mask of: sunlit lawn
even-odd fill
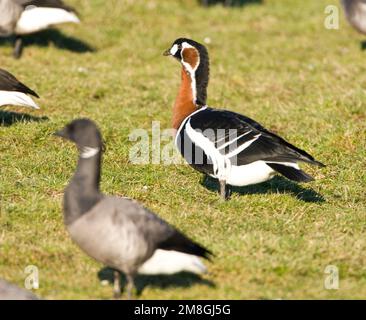
[[[112,286],[100,283],[108,274],[101,265],[83,254],[69,239],[62,221],[62,194],[75,169],[77,153],[73,145],[56,139],[51,134],[73,118],[88,117],[96,121],[102,129],[107,148],[104,158],[102,190],[107,193],[133,197],[213,251],[217,257],[208,265],[209,273],[200,279],[187,274],[170,277],[140,277],[137,282],[143,299],[193,299],[366,298],[365,175],[366,143],[366,52],[361,51],[361,41],[366,39],[349,27],[342,14],[339,31],[324,29],[324,8],[330,1],[267,0],[262,4],[250,4],[236,8],[213,7],[203,8],[195,1],[67,0],[81,12],[82,24],[63,26],[56,31],[46,32],[29,40],[22,59],[18,61],[11,59],[11,43],[3,40],[0,49],[0,66],[10,71],[39,93],[41,110],[8,107],[0,111],[1,161],[0,276],[21,286],[25,279],[24,268],[29,265],[38,266],[40,274],[40,287],[36,293],[46,299],[107,299],[112,297]],[[258,186],[236,189],[230,201],[221,204],[213,182],[205,185],[201,175],[185,165],[135,165],[129,162],[129,150],[133,144],[127,137],[137,127],[151,131],[151,121],[159,121],[162,130],[170,126],[171,109],[180,80],[180,68],[176,61],[162,57],[162,52],[181,35],[202,42],[209,37],[208,47],[211,59],[211,77],[208,102],[210,106],[227,108],[250,116],[310,153],[328,166],[324,169],[305,167],[317,180],[307,185],[296,185],[284,179],[278,178]],[[339,290],[324,289],[325,267],[335,265],[340,273]],[[30,114],[22,121],[21,113]]]

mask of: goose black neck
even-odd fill
[[[79,157],[77,168],[75,173],[65,192],[64,203],[64,216],[66,224],[70,224],[87,212],[101,200],[102,196],[99,189],[101,172],[101,150],[97,154],[89,158],[85,158]]]
[[[196,99],[195,104],[199,107],[206,106],[207,96],[207,89],[209,81],[209,59],[207,51],[204,47],[204,49],[200,48],[200,62],[198,67],[196,71],[195,70],[196,92]]]

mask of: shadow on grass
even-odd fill
[[[360,45],[361,49],[361,51],[365,51],[366,49],[366,39],[365,41],[361,41]]]
[[[209,280],[203,279],[197,275],[187,272],[181,272],[176,274],[170,275],[137,275],[135,279],[135,284],[138,296],[140,296],[145,287],[150,286],[159,288],[180,287],[186,288],[194,285],[195,284],[203,284],[210,287],[215,287],[215,284]],[[107,280],[111,284],[113,284],[113,269],[109,268],[102,268],[98,273],[98,277],[100,281]],[[126,280],[123,274],[122,276],[122,288],[124,288],[126,284]]]
[[[254,185],[247,186],[243,187],[231,187],[232,193],[236,193],[241,195],[265,194],[270,193],[291,194],[301,201],[308,202],[319,203],[326,202],[323,196],[310,188],[305,188],[298,184],[280,176],[275,176],[274,178],[266,182]],[[219,192],[219,185],[217,180],[212,178],[208,176],[204,176],[202,180],[201,179],[201,184],[209,190]]]
[[[221,3],[225,6],[228,7],[241,7],[248,4],[259,4],[263,3],[263,0],[199,0],[200,4],[204,6],[212,6]]]
[[[67,50],[78,53],[95,52],[95,48],[94,48],[87,43],[83,41],[73,37],[65,35],[56,29],[49,29],[31,35],[23,36],[23,43],[25,48],[30,45],[34,45],[42,47],[46,47],[52,44],[53,45],[60,49]],[[13,45],[14,41],[14,37],[9,37],[7,38],[0,38],[0,45],[8,44]]]
[[[34,116],[24,113],[20,113],[5,111],[0,110],[0,126],[10,126],[16,123],[22,122],[26,123],[27,122],[36,122],[47,121],[49,118],[45,116],[41,117]]]

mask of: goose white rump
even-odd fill
[[[28,34],[43,30],[48,28],[53,25],[64,23],[79,23],[80,21],[78,17],[72,12],[59,8],[30,7],[22,13],[20,18],[17,23],[16,28],[16,33],[20,35]]]
[[[176,251],[171,250],[167,250],[157,249],[154,253],[152,257],[148,260],[139,268],[138,273],[141,274],[153,275],[162,274],[172,274],[184,271],[199,274],[207,273],[207,269],[201,260],[196,256]]]
[[[39,109],[39,107],[30,97],[25,94],[21,92],[11,91],[1,91],[0,89],[0,106],[10,105],[23,106],[35,108],[35,109]]]

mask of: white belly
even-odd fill
[[[275,171],[270,167],[263,161],[256,161],[247,165],[237,166],[232,166],[227,170],[226,177],[226,183],[233,186],[243,186],[255,184],[259,183],[264,182],[270,179],[275,175]],[[216,179],[218,177],[212,176]]]
[[[49,8],[33,7],[25,10],[21,15],[18,21],[16,26],[15,33],[20,35],[34,33],[48,28],[53,25],[64,23],[79,23],[80,21],[77,16],[73,13],[63,9],[57,8]]]

